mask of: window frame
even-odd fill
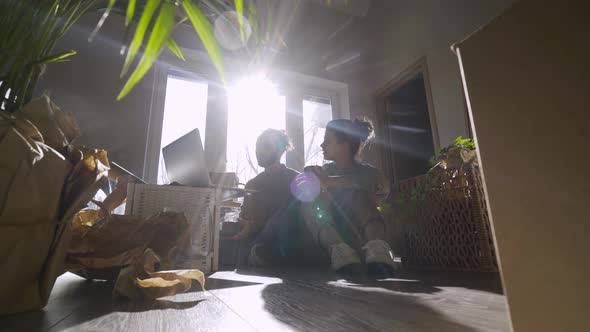
[[[155,71],[149,117],[144,159],[143,180],[149,183],[157,183],[163,124],[164,116],[167,81],[170,76],[176,77],[182,79],[205,82],[209,85],[209,81],[205,75],[189,70],[182,66],[178,66],[170,64],[160,64],[155,67]],[[207,123],[209,115],[209,108],[207,107],[205,118]],[[206,126],[203,136],[206,144],[206,134],[208,130],[208,126]]]
[[[209,62],[205,54],[201,52],[182,49],[187,60],[182,62],[170,55],[164,55],[154,67],[155,73],[153,81],[144,159],[143,179],[149,183],[157,183],[158,168],[166,92],[166,85],[168,76],[171,72],[176,76],[202,80],[208,84],[208,93],[204,149],[208,167],[210,171],[225,172],[227,162],[226,157],[227,146],[228,108],[227,97],[223,89],[219,88],[219,76]],[[345,118],[350,118],[348,84],[294,72],[279,70],[272,70],[267,72],[269,79],[276,83],[280,91],[284,93],[286,100],[286,131],[292,141],[294,149],[288,152],[286,158],[286,163],[288,167],[301,171],[304,166],[304,155],[303,104],[304,96],[309,95],[330,99],[332,110],[332,119]],[[225,63],[226,69],[225,77],[229,83],[242,76],[245,64],[228,58]],[[220,100],[219,96],[224,96],[226,100]],[[217,136],[213,137],[213,130]]]

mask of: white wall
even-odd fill
[[[450,49],[451,45],[463,39],[503,11],[514,0],[449,0],[445,1],[431,0],[376,0],[373,5],[366,20],[368,36],[372,39],[364,57],[369,57],[367,70],[368,90],[375,91],[422,57],[426,57],[430,79],[435,114],[441,146],[449,145],[458,135],[467,135],[467,125],[465,119],[465,104],[463,98],[458,64],[455,56]]]

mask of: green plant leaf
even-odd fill
[[[142,44],[148,27],[153,18],[156,11],[162,0],[148,0],[141,16],[134,35],[129,47],[125,60],[122,71],[120,75],[121,77],[125,76],[129,69],[130,65],[134,59]]]
[[[224,69],[222,53],[221,49],[214,35],[211,24],[204,15],[201,10],[190,1],[183,1],[182,4],[195,30],[199,36],[214,65],[220,74],[223,81],[224,75]]]
[[[272,7],[270,1],[271,0],[267,0],[265,1],[266,5],[266,27],[264,40],[267,42],[270,40],[270,32],[272,24]]]
[[[126,14],[126,20],[125,25],[128,26],[130,26],[129,25],[133,19],[135,13],[136,5],[136,0],[129,0],[129,1]]]
[[[236,10],[238,18],[238,24],[239,24],[241,39],[243,43],[245,41],[244,24],[243,19],[244,19],[243,15],[244,13],[243,0],[234,0]]]
[[[128,94],[131,90],[145,75],[149,70],[162,50],[172,31],[175,25],[174,14],[175,6],[172,2],[165,1],[162,5],[158,16],[155,22],[149,38],[143,55],[139,63],[127,81],[116,100],[120,100]]]
[[[91,33],[89,38],[87,40],[92,41],[108,17],[112,9],[116,2],[116,0],[109,0],[108,3],[107,8],[103,14],[101,18]]]
[[[256,43],[259,43],[259,29],[258,22],[257,5],[254,0],[249,2],[248,15],[248,20],[251,26],[252,30],[252,35],[254,36]]]
[[[180,48],[174,39],[170,38],[166,41],[166,46],[171,52],[184,61],[186,61]]]
[[[67,61],[67,57],[68,58],[78,53],[74,50],[69,50],[71,51],[67,51],[52,55],[36,61],[35,60],[34,64],[43,64],[61,62]]]

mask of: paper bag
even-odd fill
[[[65,255],[70,235],[70,222],[75,213],[85,205],[97,190],[108,169],[108,163],[104,154],[91,151],[81,151],[77,149],[61,147],[68,155],[63,155],[45,143],[43,136],[37,128],[42,127],[49,131],[52,126],[67,125],[65,121],[48,125],[46,120],[41,119],[39,123],[34,123],[19,115],[13,116],[0,112],[0,314],[8,314],[42,308],[46,303],[56,278],[63,272]],[[76,131],[71,128],[61,128],[61,133],[72,133]],[[56,147],[68,142],[55,141]],[[65,139],[76,135],[64,134]],[[40,107],[49,105],[41,102]]]

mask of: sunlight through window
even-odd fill
[[[198,128],[201,136],[201,140],[205,145],[205,133],[207,102],[208,86],[206,82],[188,78],[171,75],[169,75],[167,79],[163,122],[160,149],[171,143],[196,128]],[[169,183],[166,174],[164,161],[160,150],[158,174],[158,184],[164,184]]]
[[[256,139],[261,132],[268,128],[285,130],[285,117],[286,105],[285,96],[280,95],[275,85],[262,75],[257,75],[240,80],[236,85],[229,89],[228,114],[227,171],[236,173],[241,183],[245,183],[264,170],[258,166],[255,154],[255,145]]]
[[[304,155],[305,164],[306,166],[313,165],[321,165],[325,164],[322,150],[320,146],[323,141],[325,132],[325,128],[327,124],[332,118],[332,106],[329,98],[325,98],[312,96],[305,96],[302,103],[303,114],[305,157]]]

